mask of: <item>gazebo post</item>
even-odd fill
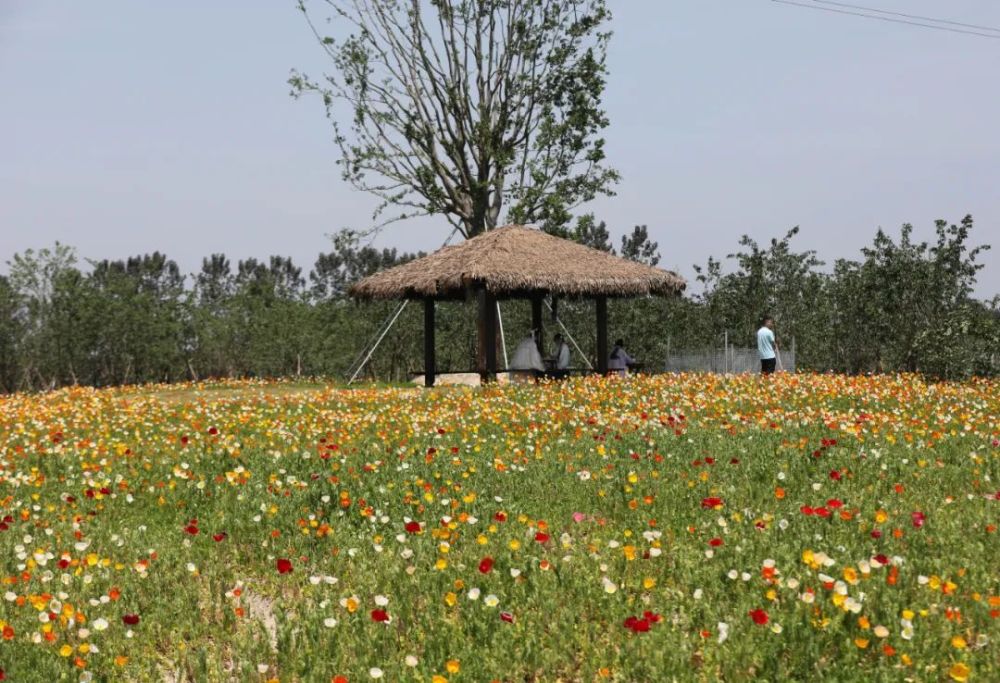
[[[433,387],[435,383],[436,370],[435,347],[435,300],[429,296],[424,299],[424,381],[425,387]]]
[[[599,296],[595,298],[596,304],[597,344],[597,368],[599,374],[604,375],[608,374],[608,340],[607,329],[608,325],[607,300],[607,296]]]
[[[481,336],[478,344],[482,350],[484,367],[480,368],[481,380],[485,382],[496,380],[497,368],[497,297],[482,288],[478,293],[479,303],[479,322],[478,326]]]
[[[531,298],[532,329],[537,332],[536,343],[540,353],[544,356],[543,316],[542,313],[543,294],[539,293],[534,293]]]

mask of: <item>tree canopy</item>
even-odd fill
[[[199,271],[186,277],[164,253],[145,254],[121,260],[90,261],[81,268],[74,250],[64,245],[14,255],[8,276],[0,276],[0,391],[48,388],[72,384],[102,385],[224,377],[343,376],[397,310],[396,302],[357,304],[346,296],[350,285],[372,272],[413,259],[417,255],[366,246],[355,233],[343,232],[308,270],[282,255],[232,262],[223,253],[206,256]],[[797,227],[763,244],[745,236],[728,259],[712,259],[698,271],[702,290],[677,299],[628,299],[609,303],[610,328],[651,371],[661,368],[668,350],[720,349],[724,334],[738,346],[749,346],[763,313],[775,316],[779,340],[797,339],[798,368],[852,373],[914,371],[931,377],[954,378],[1000,373],[1000,298],[983,302],[972,296],[984,246],[975,246],[971,217],[956,223],[936,222],[933,240],[916,242],[912,226],[904,225],[896,236],[880,230],[856,260],[839,260],[828,268],[814,251],[796,249]],[[373,355],[363,377],[400,380],[422,369],[422,317],[418,306],[402,310],[387,342]],[[438,369],[446,373],[476,367],[475,308],[458,301],[437,306]],[[592,302],[564,299],[558,305],[559,317],[591,361],[596,350]],[[660,256],[644,225],[620,232],[623,257],[651,262]],[[569,237],[612,252],[611,232],[605,223],[585,215],[566,231]],[[528,302],[503,302],[502,311],[507,341],[521,339],[532,324]]]
[[[466,238],[508,222],[556,226],[568,223],[573,209],[598,195],[611,193],[619,174],[606,164],[602,130],[609,124],[601,102],[605,86],[610,13],[603,0],[302,0],[298,4],[330,62],[331,70],[318,80],[296,71],[290,79],[293,95],[317,94],[323,102],[341,153],[340,164],[345,181],[378,197],[377,225],[418,215],[444,215]]]

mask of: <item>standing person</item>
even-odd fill
[[[776,366],[776,352],[779,348],[773,331],[774,327],[774,319],[769,315],[765,315],[762,321],[761,326],[756,334],[757,340],[758,352],[761,362],[761,374],[765,375],[774,374]]]
[[[608,369],[613,373],[621,375],[625,375],[628,367],[635,363],[635,359],[630,356],[624,349],[624,343],[623,339],[617,339],[609,356]]]

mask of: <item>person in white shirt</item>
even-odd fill
[[[635,363],[635,359],[630,356],[624,349],[624,343],[623,339],[617,339],[609,357],[608,370],[614,374],[625,375],[629,366]]]
[[[761,361],[761,374],[765,375],[774,374],[776,365],[776,352],[779,348],[773,331],[774,323],[773,317],[766,315],[762,320],[762,324],[756,334],[758,349],[758,354]]]

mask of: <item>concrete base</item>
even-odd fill
[[[479,373],[446,373],[436,375],[435,380],[435,386],[480,386],[481,383]],[[503,385],[511,383],[510,373],[500,372],[497,376],[497,383]],[[415,376],[412,380],[412,383],[422,386],[424,385],[424,374]]]

